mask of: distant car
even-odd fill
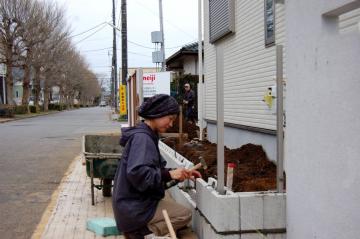
[[[99,106],[102,107],[106,107],[106,102],[105,101],[101,101]]]

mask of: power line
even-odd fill
[[[106,47],[108,48],[97,49],[85,50],[80,51],[82,52],[93,52],[105,50],[111,49],[113,47]]]
[[[76,44],[77,44],[89,38],[94,35],[98,32],[105,28],[107,26],[105,25],[99,29],[86,37],[82,39],[75,43]]]
[[[128,53],[141,56],[152,58],[152,56],[146,55],[139,53],[128,51]]]
[[[67,38],[72,38],[86,33],[94,29],[95,29],[104,24],[106,24],[106,22],[103,22],[99,24],[83,32],[70,36]]]
[[[193,43],[197,41],[197,39],[195,39],[192,41],[181,45],[170,47],[166,47],[164,48],[169,50],[179,48],[189,44]],[[142,47],[148,49],[154,50],[156,48],[147,46],[128,40],[128,42],[137,46]],[[116,33],[119,35],[120,35],[120,33]]]

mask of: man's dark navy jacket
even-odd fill
[[[131,232],[145,227],[152,218],[154,216],[158,202],[164,197],[164,183],[171,179],[167,168],[165,169],[166,162],[161,158],[158,146],[158,135],[148,126],[144,123],[134,127],[126,128],[122,129],[122,135],[120,140],[120,144],[125,147],[114,179],[113,202],[113,209],[118,229],[124,232]]]

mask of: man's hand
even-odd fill
[[[183,104],[188,104],[188,101],[184,100],[183,99]]]

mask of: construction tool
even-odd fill
[[[171,223],[170,219],[166,210],[164,210],[166,209],[162,210],[163,215],[167,226],[170,234],[171,239],[177,239],[175,231]]]
[[[205,170],[207,169],[207,165],[204,159],[201,156],[199,157],[200,163],[197,164],[188,170],[192,171],[197,170],[201,168],[203,168]],[[176,185],[181,181],[174,179],[166,183],[165,188],[166,186],[166,189]]]

